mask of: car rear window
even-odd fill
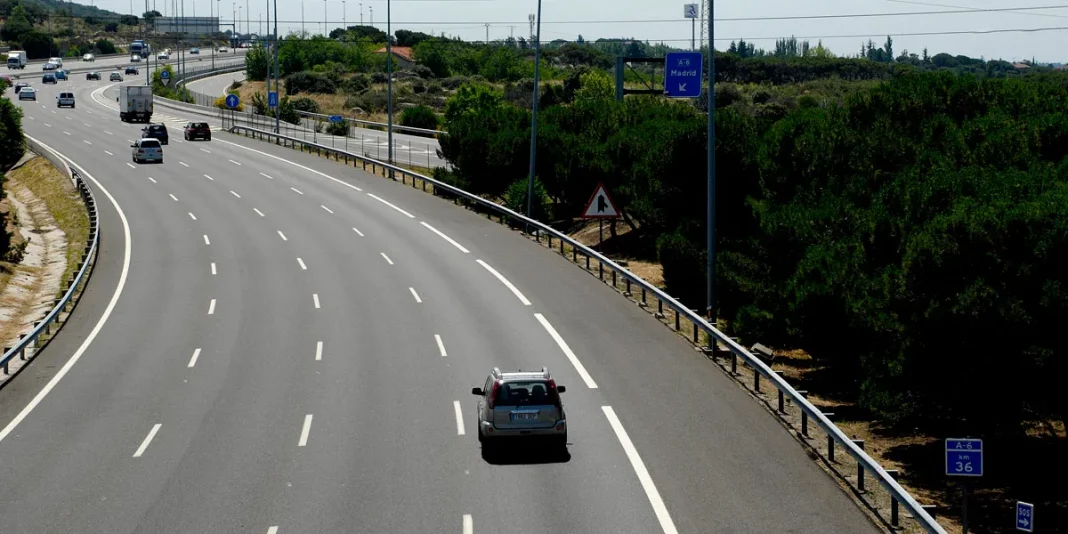
[[[160,144],[159,141],[152,139],[146,139],[141,141],[141,148],[160,148]]]
[[[192,125],[190,125],[194,128],[206,128],[208,127],[207,123],[192,123]]]
[[[494,404],[498,406],[548,405],[559,405],[559,395],[555,390],[551,390],[546,381],[536,380],[531,381],[505,382],[497,394]]]
[[[66,92],[68,93],[62,93],[60,94],[60,98],[74,98],[74,97],[73,93],[72,93]]]

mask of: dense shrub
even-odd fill
[[[292,74],[287,77],[285,81],[285,90],[287,94],[296,94],[302,92],[324,94],[334,94],[337,90],[337,84],[332,77],[325,74],[305,71]]]
[[[541,180],[535,179],[533,186],[533,193],[531,205],[531,215],[527,215],[527,203],[529,179],[519,179],[510,184],[504,196],[504,206],[512,210],[543,222],[552,222],[551,207],[551,201]]]
[[[373,72],[370,76],[371,82],[377,84],[388,83],[389,79],[387,74],[383,72]]]
[[[427,87],[425,82],[420,79],[415,79],[411,84],[411,89],[414,94],[422,94],[426,92]]]
[[[116,54],[116,48],[112,41],[105,39],[100,39],[96,41],[95,46],[96,50],[101,54]]]
[[[431,130],[435,130],[439,128],[439,120],[437,115],[431,108],[424,106],[416,106],[404,110],[401,115],[399,122],[401,125],[406,126]]]
[[[16,106],[7,98],[0,98],[0,169],[6,169],[21,159],[25,152],[23,133],[21,127],[22,110]],[[2,192],[0,192],[0,198],[4,198]]]
[[[327,134],[338,136],[349,136],[349,123],[345,121],[337,123],[331,123],[333,122],[327,124],[325,130]]]
[[[320,107],[316,101],[306,97],[293,99],[290,104],[294,110],[310,113],[320,113]]]
[[[414,65],[411,70],[414,73],[421,78],[426,79],[434,78],[435,74],[433,70],[429,67],[424,65]]]
[[[342,92],[349,94],[357,94],[369,88],[370,86],[370,78],[365,74],[357,74],[345,80],[339,85]]]
[[[458,89],[461,86],[471,83],[471,81],[468,77],[464,76],[452,76],[441,80],[441,84],[446,88],[452,90]]]

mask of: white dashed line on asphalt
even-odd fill
[[[326,205],[321,205],[321,208],[331,214],[335,213],[330,209],[325,206]]]
[[[206,245],[210,245],[210,241],[207,235],[206,234],[202,236]]]
[[[132,163],[128,162],[126,162],[126,165],[130,167],[132,169],[136,168]]]
[[[471,514],[464,514],[462,521],[462,534],[473,534],[473,519]]]
[[[465,435],[465,431],[462,418],[462,410],[461,406],[460,401],[454,399],[453,403],[457,427],[457,435],[461,436]]]
[[[368,193],[368,196],[386,205],[410,218],[415,218],[415,216],[393,204],[373,194]]]
[[[481,265],[499,280],[503,284],[526,306],[530,306],[531,303],[513,284],[497,271],[481,259],[476,260]]]
[[[171,194],[168,195],[173,199],[173,200],[177,202],[178,200],[178,199],[175,195]]]
[[[211,274],[214,275],[212,276],[217,275],[216,263],[212,261],[211,266]]]
[[[304,193],[299,190],[295,189],[297,188],[290,187],[290,189],[298,194],[303,195]]]
[[[254,208],[254,210],[259,216],[264,217],[265,217],[265,214],[264,214],[259,210],[256,208]]]
[[[235,197],[240,199],[241,197],[239,194],[232,190],[231,189],[230,193],[235,196]]]
[[[201,151],[206,153],[210,154],[212,153],[208,150],[203,148],[200,148]]]
[[[72,134],[66,131],[63,131],[64,134],[69,136],[73,135]]]
[[[279,230],[278,232],[277,230],[278,235],[280,236],[283,241],[288,241],[287,237]]]
[[[159,183],[152,177],[148,177],[149,180],[153,183]]]
[[[303,426],[298,446],[302,447],[306,446],[308,439],[313,416],[312,414],[307,414],[305,417]]]
[[[297,261],[300,266],[302,270],[307,270],[307,268],[302,258],[298,257],[297,260]]]
[[[212,181],[214,181],[214,177],[213,179],[210,175],[204,174],[203,176]]]
[[[92,128],[90,127],[92,126],[87,123],[83,123],[84,126],[88,127]]]
[[[110,156],[114,156],[114,154],[109,151],[105,150],[103,151]]]
[[[242,164],[234,160],[230,159],[229,161],[234,164],[239,166],[243,165]]]
[[[191,212],[188,213],[192,220],[197,220],[196,216]]]
[[[278,527],[276,526],[272,526],[268,528],[267,534],[277,534],[278,530]]]
[[[151,428],[148,434],[134,454],[132,458],[138,458],[142,456],[158,431],[162,425],[158,423]]]
[[[384,253],[380,253],[381,255],[389,265],[394,265],[394,262]]]
[[[313,301],[315,309],[320,309],[320,302],[319,297],[317,293],[313,293]]]
[[[52,125],[47,123],[45,123],[43,124],[47,127],[52,127]]]
[[[269,179],[275,179],[269,175],[266,174],[261,172],[260,175],[265,177]]]
[[[92,143],[91,142],[87,140],[83,140],[83,144],[84,143],[88,145],[92,145]]]
[[[661,526],[662,531],[666,534],[677,534],[677,530],[659,493],[641,458],[611,406],[602,406],[603,411],[633,467]]]
[[[104,131],[104,133],[108,135],[113,135],[111,136],[115,135],[111,132],[109,131]]]
[[[184,162],[180,161],[179,160],[179,164],[183,166],[188,168],[190,166]]]
[[[323,347],[323,343],[322,341],[318,341],[316,347],[316,353],[315,360],[317,361],[321,361],[322,359]]]
[[[435,334],[435,338],[439,351],[441,357],[446,357],[447,353],[442,339],[440,335]]]
[[[216,304],[216,299],[211,299],[210,304],[209,303],[208,315],[214,315]]]
[[[596,383],[585,369],[583,365],[564,340],[543,315],[539,313],[535,313],[535,317],[542,325],[575,368],[580,376],[589,388],[594,389],[598,387]]]
[[[425,222],[421,222],[422,225],[457,248],[462,252],[466,254],[470,251],[464,247],[454,240],[440,231]]]
[[[412,295],[417,303],[422,303],[422,301],[415,289],[413,287],[409,287],[409,289]]]
[[[189,368],[193,368],[195,365],[198,359],[201,352],[201,348],[196,348],[187,366]]]
[[[364,235],[361,231],[354,227],[352,228],[360,237],[364,237]]]

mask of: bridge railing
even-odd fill
[[[927,510],[895,480],[895,476],[886,470],[864,451],[863,442],[851,439],[830,418],[833,414],[823,412],[808,400],[805,392],[797,390],[767,364],[704,318],[658,288],[607,257],[556,229],[508,208],[422,174],[338,148],[242,125],[229,125],[231,132],[343,161],[348,165],[359,165],[377,175],[384,174],[414,187],[432,188],[435,195],[445,197],[492,218],[495,214],[500,222],[524,231],[540,243],[545,239],[549,248],[555,250],[554,239],[561,255],[569,255],[574,263],[585,261],[586,269],[592,273],[591,261],[595,262],[597,276],[646,309],[655,301],[657,318],[663,321],[672,316],[674,320],[673,329],[681,333],[691,329],[693,343],[716,357],[718,352],[729,354],[730,373],[737,378],[739,360],[752,371],[753,391],[761,395],[761,383],[764,379],[776,389],[777,405],[773,409],[785,422],[791,405],[797,411],[792,415],[800,418],[799,439],[822,455],[827,466],[842,480],[850,484],[854,495],[890,529],[901,527],[900,507],[904,507],[918,528],[929,533],[946,534],[944,530]],[[849,474],[834,456],[837,449],[854,459],[856,471]],[[811,435],[810,420],[826,437],[826,449],[819,451],[819,440]],[[878,496],[867,480],[869,476],[885,492]]]

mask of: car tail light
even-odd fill
[[[500,388],[500,381],[494,381],[488,402],[488,406],[490,409],[494,408]]]
[[[552,390],[556,390],[556,386],[555,381],[554,379],[550,378],[548,382],[548,387]]]
[[[144,154],[145,152],[145,150],[143,149],[139,149],[137,150],[138,154]]]

